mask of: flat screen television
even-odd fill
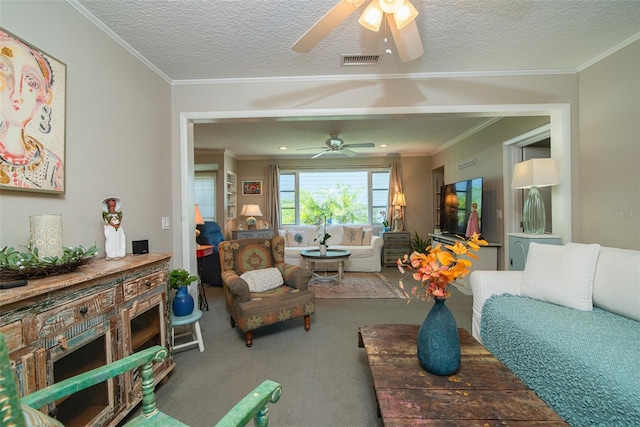
[[[482,205],[483,179],[480,177],[444,185],[441,192],[440,211],[440,227],[443,234],[457,235],[463,237],[469,237],[475,229],[480,235],[482,232]],[[467,236],[467,229],[469,228],[469,236]]]

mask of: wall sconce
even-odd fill
[[[257,221],[255,217],[262,217],[263,215],[260,209],[259,205],[251,204],[243,205],[240,215],[247,217],[245,221],[249,230],[256,229]]]
[[[546,219],[544,203],[538,190],[538,188],[556,185],[559,183],[559,177],[556,165],[555,160],[551,158],[542,158],[540,159],[532,159],[516,164],[514,168],[512,183],[512,189],[530,189],[525,200],[523,210],[523,223],[524,233],[538,235],[545,234]]]

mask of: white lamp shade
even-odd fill
[[[556,165],[555,160],[551,158],[542,158],[540,159],[533,159],[522,162],[515,165],[512,181],[511,189],[524,189],[534,187],[545,187],[555,185],[559,183],[559,177]]]
[[[380,8],[376,0],[373,0],[369,5],[364,11],[359,19],[359,23],[365,28],[375,32],[379,31],[380,26],[383,18],[383,12]]]
[[[393,206],[406,206],[405,194],[403,193],[396,193],[394,196],[392,203]]]
[[[241,213],[242,216],[251,216],[255,217],[256,216],[260,217],[263,216],[260,209],[259,205],[251,204],[247,204],[249,205],[243,205],[243,207]]]

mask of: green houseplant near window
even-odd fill
[[[188,285],[193,282],[198,280],[198,276],[194,276],[184,269],[173,269],[169,275],[169,281],[170,287],[177,290],[172,302],[172,311],[175,316],[183,316],[190,315],[193,311],[195,305],[193,297],[188,292]]]

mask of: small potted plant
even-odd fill
[[[387,221],[386,211],[381,211],[380,213],[380,217],[381,215],[383,219],[382,223],[384,232],[388,232],[390,229],[388,219]]]
[[[172,311],[175,316],[185,316],[192,313],[195,305],[193,297],[188,292],[188,287],[190,283],[198,280],[198,276],[194,276],[184,269],[173,269],[169,275],[169,283],[171,288],[177,290],[172,302]]]
[[[317,235],[314,241],[318,241],[319,245],[320,255],[325,256],[328,245],[327,243],[331,235],[326,232],[327,220],[325,216],[324,220],[319,220],[316,225],[317,229]]]

